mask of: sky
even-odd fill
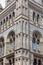
[[[5,6],[5,0],[0,0],[1,5],[2,3],[3,9]]]

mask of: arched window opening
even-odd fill
[[[41,36],[40,32],[36,31],[33,32],[32,41],[32,46],[33,50],[39,51],[40,49],[40,40]]]
[[[38,65],[41,65],[41,60],[38,60]]]
[[[4,38],[2,37],[0,37],[0,54],[3,55],[4,53]]]
[[[9,63],[10,65],[14,65],[14,58],[10,58],[9,61]]]
[[[33,65],[37,65],[37,59],[34,59],[33,64]]]
[[[11,60],[10,58],[9,63],[11,65]]]
[[[15,44],[15,35],[14,31],[11,31],[8,35],[7,39],[9,39],[9,43],[10,47],[9,45],[10,52],[12,50],[14,50]]]
[[[3,65],[3,59],[0,59],[0,65]]]

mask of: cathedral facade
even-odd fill
[[[5,3],[5,7],[4,10],[0,4],[0,65],[43,65],[43,0],[6,0]]]

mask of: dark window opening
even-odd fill
[[[37,65],[37,61],[38,60],[34,59],[33,65]]]
[[[13,59],[13,65],[14,65],[14,57]]]
[[[41,60],[38,60],[38,65],[41,65]]]
[[[39,20],[39,14],[37,14],[37,23]]]
[[[5,19],[3,21],[5,24]]]
[[[17,62],[17,59],[16,60]]]
[[[19,59],[20,61],[20,58]]]
[[[13,11],[12,15],[15,16],[15,13]]]
[[[11,19],[11,13],[9,16],[9,19]]]
[[[33,22],[35,17],[35,12],[33,12]]]
[[[1,24],[2,26],[2,22],[1,20]]]
[[[8,21],[8,17],[6,17],[6,21]]]
[[[9,64],[11,65],[11,60],[9,60]]]

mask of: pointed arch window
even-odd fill
[[[10,41],[10,48],[13,49],[14,49],[15,38],[12,37],[14,36],[11,36]]]
[[[13,50],[14,50],[15,44],[15,35],[14,31],[11,31],[8,35],[7,39],[9,40],[9,45],[10,51]]]
[[[41,33],[40,35],[38,31],[35,31],[33,34],[32,42],[32,46],[33,50],[35,50],[39,51],[40,49],[40,43]]]
[[[4,53],[4,38],[2,37],[0,37],[0,54],[3,55]]]

